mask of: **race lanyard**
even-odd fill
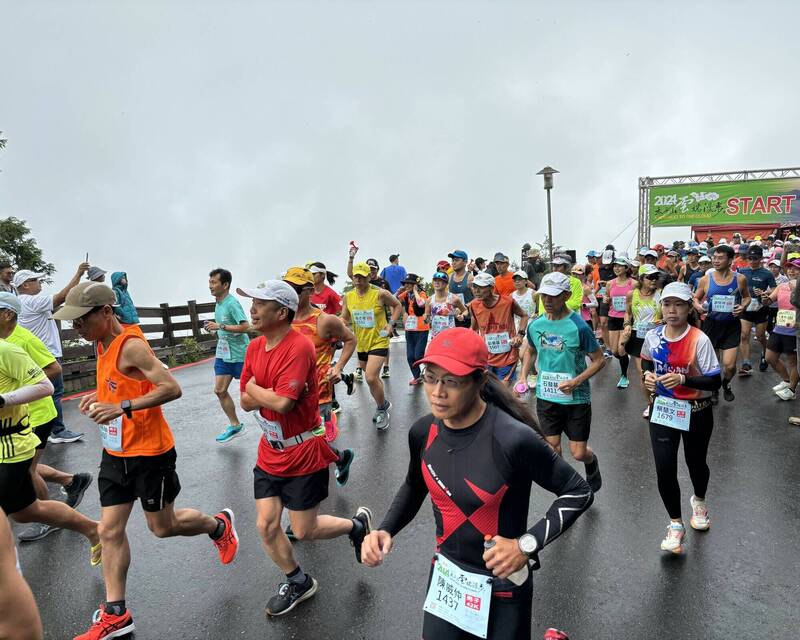
[[[120,416],[109,421],[108,424],[102,424],[98,425],[102,442],[104,448],[110,451],[122,452],[123,418],[124,417]]]
[[[485,575],[465,571],[449,560],[439,552],[434,559],[434,566],[423,610],[469,633],[482,638],[487,638],[492,588],[492,578]]]
[[[777,314],[776,323],[778,326],[791,328],[795,327],[796,319],[796,310],[779,310]]]
[[[622,312],[626,311],[626,296],[612,296],[612,306],[613,310],[618,312]]]
[[[221,359],[226,360],[231,358],[230,346],[226,336],[219,336],[217,343],[215,357]]]
[[[375,324],[374,309],[369,309],[367,310],[352,310],[353,321],[357,327],[369,329],[370,328],[374,328]]]
[[[537,397],[547,400],[556,401],[563,401],[567,400],[571,401],[573,397],[571,392],[566,394],[559,390],[558,385],[562,382],[572,378],[569,374],[563,373],[542,371],[539,375],[538,380],[539,387],[537,391]]]
[[[485,335],[485,341],[490,354],[499,354],[511,352],[510,338],[508,332],[500,332],[498,333],[489,333]]]
[[[418,323],[417,316],[413,315],[407,315],[405,322],[405,331],[414,331],[418,329]]]
[[[431,324],[432,332],[434,335],[444,330],[455,326],[454,316],[433,315],[431,319]]]
[[[735,305],[735,295],[715,295],[712,300],[712,311],[719,313],[732,313]]]
[[[688,401],[660,396],[656,396],[650,418],[651,422],[672,428],[684,431],[689,431],[691,415],[691,403]]]
[[[264,418],[260,413],[260,411],[256,411],[254,414],[257,422],[267,440],[277,442],[285,440],[281,424],[280,423]]]

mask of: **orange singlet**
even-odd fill
[[[143,339],[142,333],[137,325],[125,327],[122,333],[114,339],[106,351],[100,342],[97,343],[97,402],[118,404],[124,400],[132,400],[142,397],[156,387],[148,380],[136,380],[120,372],[117,365],[123,345],[130,339]],[[125,457],[161,455],[174,448],[174,439],[160,407],[133,411],[133,418],[129,419],[123,414],[121,418],[122,435],[121,442],[121,451],[106,449],[110,455]]]
[[[294,320],[292,326],[296,331],[310,339],[316,351],[316,364],[319,395],[319,404],[332,403],[332,385],[326,378],[333,359],[335,340],[326,341],[321,339],[318,333],[317,324],[319,317],[322,313],[321,309],[313,308],[310,316],[302,320]]]
[[[513,298],[508,296],[500,295],[496,304],[492,307],[485,306],[481,300],[474,299],[470,302],[469,306],[479,325],[478,332],[486,340],[489,351],[489,365],[495,367],[504,367],[517,362],[519,350],[510,346],[509,341],[516,336],[515,317],[513,313]]]

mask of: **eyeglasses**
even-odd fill
[[[428,385],[435,386],[441,382],[447,389],[458,389],[464,386],[468,380],[464,378],[444,377],[438,378],[431,373],[424,371],[421,377],[424,384]]]

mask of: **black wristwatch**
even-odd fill
[[[132,419],[132,409],[130,400],[123,400],[120,404],[121,409],[127,418]]]

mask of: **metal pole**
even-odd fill
[[[553,247],[554,247],[552,231],[551,204],[550,193],[550,189],[546,189],[547,197],[547,205],[548,227],[549,253],[549,257],[551,264],[553,260]]]

